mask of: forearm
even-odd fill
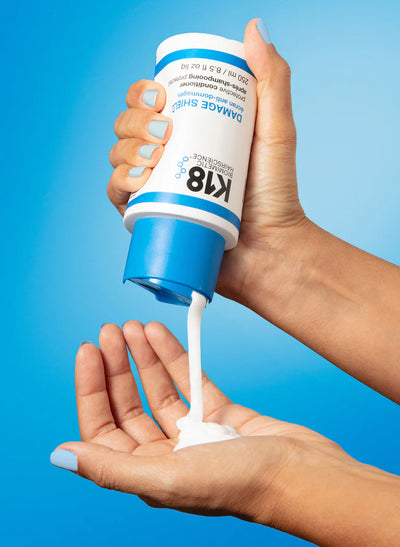
[[[303,538],[322,546],[337,547],[373,547],[380,546],[391,547],[399,544],[400,530],[400,478],[373,467],[357,463],[343,463],[327,460],[321,463],[319,454],[315,456],[308,454],[303,460],[290,467],[278,477],[282,493],[273,512],[267,515],[274,527]]]
[[[283,240],[269,244],[263,249],[249,251],[246,258],[248,274],[242,278],[243,285],[237,288],[236,299],[308,346],[350,374],[393,400],[400,401],[400,268],[367,253],[335,237],[309,221],[295,230]]]

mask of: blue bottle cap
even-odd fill
[[[148,217],[137,219],[134,225],[123,280],[130,280],[153,292],[158,300],[164,302],[189,306],[193,289],[202,294],[210,301],[212,300],[225,247],[225,240],[220,234],[206,227],[189,221],[165,217]]]

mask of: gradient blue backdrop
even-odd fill
[[[200,30],[241,40],[247,20],[262,15],[278,49],[292,66],[294,111],[298,130],[298,170],[301,199],[308,216],[333,233],[383,258],[400,264],[399,235],[400,172],[398,163],[400,10],[398,1],[261,1],[232,2],[210,1],[116,1],[24,2],[15,0],[2,8],[0,40],[3,48],[1,93],[3,110],[1,200],[3,314],[1,319],[2,345],[2,414],[0,544],[8,546],[175,545],[177,534],[194,533],[192,547],[203,545],[298,545],[306,543],[283,533],[229,518],[205,518],[149,508],[133,496],[102,490],[85,480],[50,466],[49,454],[58,443],[79,438],[74,399],[74,355],[82,339],[97,340],[100,324],[109,320],[120,324],[130,318],[163,321],[185,342],[186,309],[161,304],[141,288],[120,283],[130,235],[122,227],[121,218],[106,199],[106,186],[112,171],[107,154],[115,141],[113,122],[125,105],[125,93],[133,80],[152,77],[156,44],[171,34]],[[204,369],[234,400],[276,417],[304,424],[337,441],[356,458],[399,474],[399,409],[248,310],[217,296],[204,316]]]

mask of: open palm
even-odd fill
[[[324,437],[306,428],[273,419],[233,403],[204,374],[203,384],[205,420],[233,426],[241,435],[239,439],[196,446],[173,452],[178,434],[176,421],[188,413],[188,407],[179,394],[178,389],[186,399],[190,399],[187,353],[179,342],[163,324],[153,322],[144,327],[139,321],[128,321],[122,331],[117,325],[107,324],[101,330],[99,341],[100,349],[91,344],[83,344],[78,353],[76,363],[76,395],[80,430],[83,443],[67,443],[64,448],[79,444],[79,473],[102,486],[136,494],[153,506],[167,506],[186,511],[205,514],[232,514],[254,520],[265,520],[264,512],[269,502],[264,499],[266,490],[270,501],[274,499],[273,479],[304,449],[316,451],[336,460],[345,460],[350,458],[341,448]],[[137,385],[130,367],[126,345],[132,353],[153,418],[144,412]]]

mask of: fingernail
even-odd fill
[[[160,91],[155,89],[151,89],[145,91],[142,96],[142,101],[147,105],[151,107],[155,107],[156,99],[159,92]]]
[[[146,145],[142,145],[139,149],[139,155],[144,158],[149,159],[150,159],[154,150],[160,146],[158,145],[152,145],[148,144]]]
[[[140,177],[143,173],[143,172],[146,167],[147,166],[138,166],[131,168],[129,171],[129,176],[134,177]]]
[[[262,18],[259,18],[257,21],[256,25],[259,32],[264,41],[268,44],[272,43],[271,42],[266,26]]]
[[[86,340],[85,340],[81,342],[80,346],[87,344],[91,344],[93,342]]]
[[[78,463],[77,456],[72,452],[68,450],[64,449],[57,449],[51,453],[50,457],[50,461],[54,466],[71,471],[76,472],[78,471]]]
[[[101,324],[101,329],[106,325],[111,324],[108,322],[104,322],[106,323]]]
[[[149,123],[148,128],[149,133],[153,136],[160,139],[164,138],[169,123],[168,121],[160,120],[154,120]]]

